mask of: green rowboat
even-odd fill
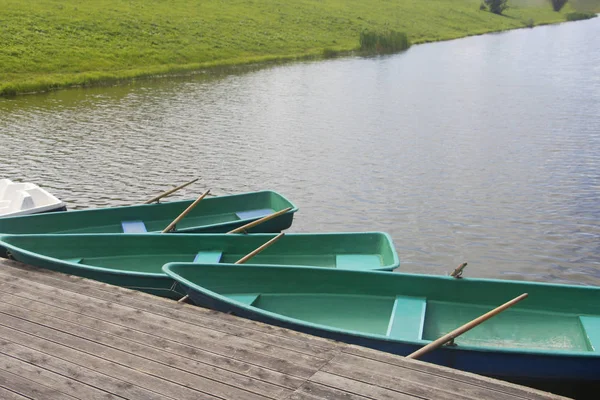
[[[251,235],[229,234],[86,234],[79,235],[67,234],[63,235],[10,235],[0,237],[0,245],[8,249],[9,257],[27,264],[85,277],[166,297],[180,298],[183,294],[174,290],[174,281],[162,271],[162,266],[169,262],[212,263],[234,263],[276,236],[275,234],[255,234]],[[398,257],[390,238],[386,233],[361,233],[293,234],[287,234],[245,263],[276,264],[314,266],[333,269],[390,270],[399,266]]]
[[[0,219],[0,234],[19,234],[116,233],[132,233],[159,232],[163,230],[191,204],[193,200],[180,201],[120,207],[98,208],[7,218]],[[272,191],[262,191],[205,198],[177,224],[176,231],[183,233],[223,233],[278,211],[291,207],[290,211],[251,228],[248,232],[279,232],[290,227],[297,207],[280,194]]]
[[[181,287],[195,304],[311,334],[369,347],[401,355],[407,355],[449,332],[524,293],[528,293],[528,298],[455,339],[453,346],[445,346],[422,356],[422,360],[480,374],[508,379],[600,382],[600,287],[591,287],[484,279],[459,279],[441,276],[309,268],[285,268],[278,266],[198,265],[171,263],[162,267]]]

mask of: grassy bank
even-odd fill
[[[0,95],[43,90],[73,85],[84,85],[116,80],[194,70],[214,66],[334,54],[358,48],[360,33],[364,30],[393,30],[407,33],[411,43],[442,40],[526,26],[531,20],[536,24],[561,22],[573,8],[568,4],[561,13],[553,12],[548,1],[536,0],[518,0],[502,17],[479,9],[480,0],[289,0],[105,0],[89,1],[85,0],[0,0]]]

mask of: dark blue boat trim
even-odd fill
[[[593,357],[561,356],[531,353],[497,352],[471,350],[462,350],[458,347],[444,347],[423,356],[420,360],[469,372],[504,379],[529,379],[545,382],[556,380],[573,380],[591,382],[600,382],[600,357]],[[248,308],[243,308],[206,295],[193,289],[177,284],[181,291],[185,291],[194,304],[273,325],[317,336],[370,348],[398,355],[405,356],[419,349],[421,345],[388,340],[382,340],[326,330],[278,319]]]

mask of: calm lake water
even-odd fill
[[[600,285],[600,23],[598,19],[416,46],[399,55],[367,58],[357,57],[256,68],[153,81],[148,80],[121,87],[71,90],[0,100],[0,176],[39,183],[75,208],[133,204],[198,176],[200,180],[172,199],[194,198],[209,187],[215,195],[273,188],[301,207],[289,232],[386,231],[392,236],[402,262],[401,271],[443,275],[467,260],[466,276],[491,277]]]

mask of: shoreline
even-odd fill
[[[319,60],[346,57],[362,53],[358,49],[358,37],[355,42],[345,36],[343,44],[333,40],[338,46],[328,47],[318,44],[311,49],[302,48],[288,54],[251,54],[246,56],[237,49],[238,53],[228,58],[214,58],[207,61],[183,63],[170,63],[153,65],[145,67],[140,65],[125,69],[90,70],[79,72],[52,72],[40,73],[35,70],[18,73],[0,71],[0,97],[10,97],[47,92],[71,88],[113,86],[148,79],[160,79],[178,76],[191,76],[216,70],[257,65],[282,64],[298,61]],[[407,32],[413,45],[440,42],[493,33],[499,33],[518,29],[571,22],[565,20],[565,16],[570,10],[549,14],[542,14],[548,10],[537,7],[523,10],[516,8],[516,16],[509,15],[501,17],[495,16],[486,11],[477,11],[461,17],[480,18],[479,23],[487,18],[508,18],[504,20],[493,19],[495,25],[490,24],[485,27],[459,27],[454,26],[458,20],[444,20],[448,25],[435,27],[433,32],[427,31],[427,35],[423,34],[423,26],[419,25],[421,31]],[[518,17],[538,14],[547,17],[535,22],[530,17],[527,21]],[[332,33],[340,36],[341,43],[343,31]],[[102,57],[109,57],[114,55],[102,53]],[[510,22],[510,26],[497,24]],[[450,26],[454,30],[443,31]],[[288,46],[293,51],[293,42]],[[458,12],[454,8],[447,12]],[[90,59],[90,64],[98,60]],[[318,35],[320,31],[315,31],[314,36]],[[127,53],[124,58],[129,61]],[[88,59],[82,56],[87,64]],[[139,51],[147,51],[146,47]],[[45,68],[36,64],[37,68]],[[389,29],[397,28],[390,25]],[[374,25],[373,20],[368,22]],[[527,25],[530,21],[533,25]],[[550,19],[549,15],[555,19]]]

